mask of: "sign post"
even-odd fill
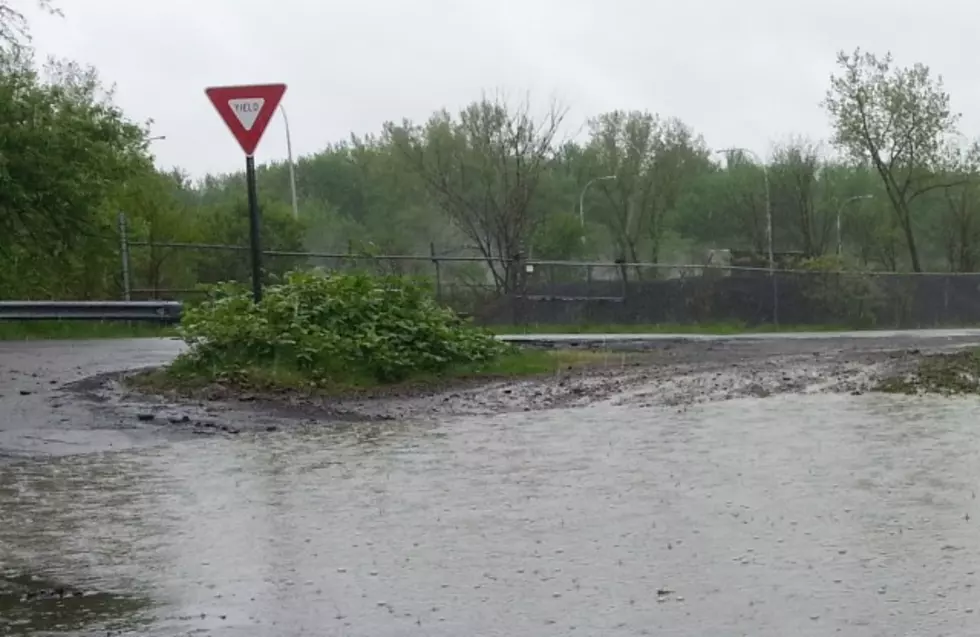
[[[213,87],[206,89],[206,94],[240,145],[246,156],[246,176],[250,226],[250,244],[253,298],[257,304],[262,298],[262,257],[260,237],[260,214],[257,193],[254,153],[286,90],[286,84]]]

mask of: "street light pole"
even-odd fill
[[[585,196],[589,187],[594,183],[598,181],[617,179],[616,175],[606,175],[608,176],[597,177],[592,179],[585,184],[580,194],[579,211],[580,224],[582,231],[582,242],[585,243],[585,227],[584,204]]]
[[[293,214],[295,219],[299,218],[297,194],[294,162],[292,151],[291,136],[288,118],[284,106],[280,103],[279,108],[284,120],[287,146],[287,152],[290,182],[291,192],[291,199]]]
[[[773,225],[770,182],[766,164],[757,153],[746,148],[735,147],[733,148],[721,149],[716,152],[723,153],[741,152],[753,156],[762,169],[765,183],[765,201],[769,274],[772,281],[773,293],[773,322],[778,326],[778,291],[775,273],[775,266],[773,242]]]
[[[841,219],[843,210],[848,204],[859,200],[872,199],[874,195],[867,194],[861,195],[853,196],[843,201],[838,208],[836,218],[837,248],[837,253],[838,257],[842,256],[842,224]]]

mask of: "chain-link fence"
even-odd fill
[[[310,268],[321,268],[329,271],[364,272],[415,276],[429,280],[438,299],[463,311],[471,312],[489,298],[494,296],[497,288],[493,275],[484,258],[469,256],[409,255],[370,255],[351,253],[322,253],[269,250],[263,252],[263,270],[266,283],[280,280],[288,271]],[[134,241],[125,241],[122,251],[125,297],[135,300],[178,300],[191,299],[203,294],[203,286],[226,281],[251,281],[250,251],[246,246]]]
[[[489,264],[482,257],[436,255],[434,249],[431,255],[369,255],[266,251],[263,269],[271,282],[291,270],[318,267],[333,271],[363,271],[421,276],[430,281],[436,298],[484,324],[547,325],[555,326],[621,324],[637,325],[715,323],[806,325],[861,327],[948,327],[980,324],[980,274],[914,274],[775,270],[748,267],[501,260]],[[125,243],[124,258],[129,299],[188,299],[199,293],[198,285],[233,280],[246,282],[250,279],[249,250],[243,246],[133,242]]]
[[[656,264],[587,264],[535,263],[523,294],[514,299],[521,322],[531,324],[567,325],[586,324],[665,324],[725,323],[839,326],[844,327],[948,327],[980,324],[980,274],[837,272],[726,267],[684,266]],[[500,316],[485,316],[488,323],[503,320],[509,313],[505,311]]]

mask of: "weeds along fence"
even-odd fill
[[[265,272],[270,281],[293,269],[321,267],[332,271],[360,271],[421,276],[430,280],[436,298],[460,311],[471,314],[478,323],[495,325],[670,324],[723,323],[898,328],[980,325],[980,274],[927,274],[774,270],[744,267],[519,260],[497,260],[495,270],[509,272],[506,284],[496,284],[485,259],[476,256],[426,255],[378,255],[269,251],[265,252]],[[124,241],[122,247],[124,298],[135,300],[190,300],[200,293],[199,285],[232,280],[249,281],[249,250],[241,246]]]
[[[203,293],[202,286],[227,281],[249,282],[251,278],[250,252],[247,246],[129,241],[122,250],[124,298],[135,300],[190,300]],[[495,294],[496,287],[483,258],[470,256],[408,255],[384,255],[376,256],[353,253],[327,253],[266,250],[263,254],[263,270],[267,282],[279,280],[291,270],[320,268],[331,271],[408,275],[430,279],[436,298],[447,303],[472,305]]]

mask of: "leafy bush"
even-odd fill
[[[401,381],[416,375],[444,372],[456,365],[490,362],[509,349],[487,332],[463,323],[453,311],[442,307],[433,300],[428,287],[408,277],[359,274],[329,274],[315,271],[288,273],[283,283],[267,287],[260,303],[255,305],[248,290],[237,284],[222,284],[211,289],[207,300],[184,311],[180,333],[190,349],[179,358],[173,369],[228,376],[250,369],[279,367],[298,372],[315,384]]]
[[[884,293],[877,279],[870,273],[847,269],[842,259],[833,255],[827,255],[804,261],[801,265],[802,271],[809,273],[802,278],[804,296],[818,308],[824,320],[858,326],[870,326],[876,323],[885,301]]]

